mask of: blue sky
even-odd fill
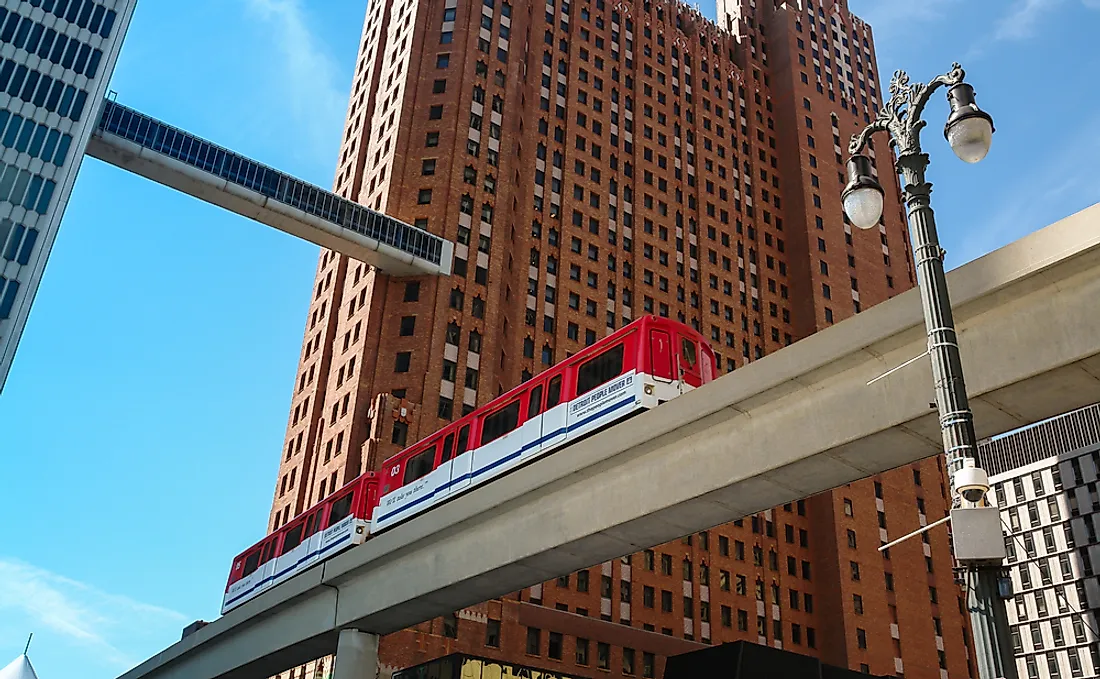
[[[177,640],[182,626],[195,619],[216,617],[230,557],[264,532],[318,249],[93,160],[86,160],[0,405],[0,511],[7,532],[0,544],[0,667],[20,652],[28,632],[36,633],[31,655],[42,678],[108,679]],[[1091,43],[1100,20],[1100,0],[851,0],[853,9],[874,25],[883,75],[903,65],[917,81],[932,78],[960,59],[998,130],[989,158],[973,167],[956,160],[932,122],[925,138],[941,234],[953,267],[1100,200],[1100,182],[1091,161],[1100,153],[1100,115],[1091,76],[1100,70],[1100,56]],[[183,3],[141,1],[112,84],[120,101],[321,185],[331,182],[366,0],[193,0]],[[942,121],[947,106],[939,97],[927,116]]]

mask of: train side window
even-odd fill
[[[273,551],[277,541],[277,539],[271,539],[264,545],[260,561],[260,563],[265,563],[270,560]]]
[[[241,577],[246,577],[256,571],[259,564],[260,550],[256,550],[247,557],[244,564],[244,569]]]
[[[434,461],[435,452],[434,445],[432,447],[414,456],[407,461],[403,480],[403,484],[408,484],[426,475],[432,470]]]
[[[542,385],[538,385],[531,391],[527,415],[528,418],[536,416],[541,413],[541,406],[543,386]]]
[[[457,445],[455,452],[456,457],[466,452],[468,448],[470,426],[468,423],[459,430]]]
[[[351,512],[353,493],[350,492],[342,497],[334,501],[331,507],[327,528],[338,523],[348,516]]]
[[[582,395],[622,374],[624,353],[624,346],[621,344],[582,364],[578,370],[577,395]]]
[[[318,514],[316,511],[307,518],[305,525],[304,537],[309,537],[315,532]]]
[[[551,379],[548,385],[546,403],[546,410],[549,410],[559,404],[561,395],[562,379],[562,375],[558,375]]]
[[[518,424],[520,402],[518,399],[486,417],[483,423],[480,445],[484,445],[505,435],[515,429]]]
[[[689,367],[695,367],[697,360],[696,348],[694,342],[686,338],[682,338],[681,342],[682,350],[682,357]]]
[[[301,544],[304,528],[304,524],[300,523],[298,525],[288,531],[284,538],[281,553],[283,556]]]
[[[443,450],[441,456],[441,462],[445,462],[451,458],[455,436],[453,432],[445,438],[443,445]]]

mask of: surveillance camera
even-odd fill
[[[976,504],[980,502],[988,490],[986,487],[967,487],[969,488],[960,489],[960,494],[968,503]]]
[[[990,488],[988,476],[984,470],[975,466],[973,460],[968,460],[963,468],[957,471],[953,478],[955,489],[965,502],[974,505],[981,505],[983,500]]]

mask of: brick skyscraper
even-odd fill
[[[895,174],[885,170],[886,219],[877,232],[852,232],[840,210],[846,140],[875,115],[881,98],[869,28],[840,1],[718,0],[717,24],[681,3],[660,1],[370,0],[335,183],[337,192],[457,242],[453,277],[392,280],[331,251],[321,254],[270,521],[271,530],[401,448],[643,313],[689,322],[710,338],[726,373],[913,286],[913,272]],[[942,462],[932,459],[614,562],[606,563],[384,638],[381,659],[388,668],[407,666],[455,649],[588,675],[659,677],[664,656],[703,644],[747,638],[818,656],[832,665],[931,679],[971,676],[968,635],[945,530],[934,531],[880,555],[877,546],[946,513],[947,482]]]

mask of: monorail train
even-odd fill
[[[648,316],[635,321],[384,461],[380,472],[366,472],[234,558],[222,605],[223,614],[329,556],[366,540],[369,536],[399,523],[610,424],[674,398],[716,377],[715,355],[703,336],[688,326],[663,318]]]

